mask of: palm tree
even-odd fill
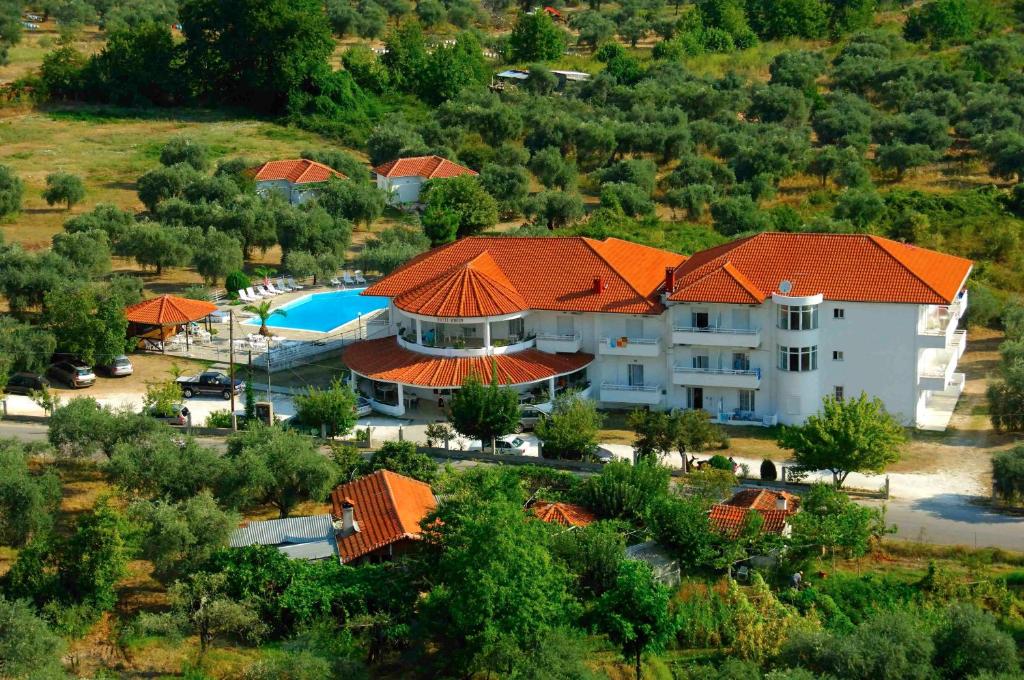
[[[254,314],[260,318],[261,323],[259,334],[267,337],[273,335],[267,326],[267,322],[269,318],[275,315],[287,316],[286,310],[280,309],[270,310],[270,302],[266,301],[262,301],[257,304],[244,306],[242,310]]]
[[[254,276],[262,279],[264,285],[268,283],[271,276],[277,273],[277,270],[264,266],[258,266],[253,269]]]

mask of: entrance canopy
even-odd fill
[[[469,374],[477,374],[485,384],[492,380],[492,370],[496,369],[498,382],[504,385],[527,384],[574,372],[593,362],[593,355],[583,353],[563,354],[550,354],[533,349],[507,354],[477,357],[441,357],[414,352],[400,346],[394,336],[382,339],[361,341],[348,346],[344,352],[343,361],[355,373],[374,380],[397,383],[411,386],[437,388],[458,388]]]
[[[167,295],[163,295],[156,298],[146,300],[126,308],[126,317],[129,322],[154,326],[176,326],[205,318],[217,310],[216,305],[208,302]]]

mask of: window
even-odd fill
[[[812,330],[818,328],[818,305],[795,306],[781,305],[779,308],[779,313],[778,328],[786,330]]]
[[[707,328],[709,325],[709,314],[705,311],[696,311],[691,313],[691,324],[693,328]]]
[[[750,371],[750,363],[749,356],[745,353],[733,353],[732,366],[733,370],[742,371]]]
[[[692,358],[692,367],[696,369],[707,369],[710,365],[709,356],[705,355],[694,355]]]
[[[845,310],[842,308],[833,308],[833,319],[845,319]]]
[[[630,364],[628,367],[628,384],[631,386],[635,386],[639,387],[644,385],[644,368],[642,364]]]
[[[832,351],[832,359],[835,361],[844,361],[844,351]]]
[[[836,401],[843,401],[844,397],[844,386],[834,386],[834,397]]]
[[[739,411],[751,412],[755,411],[755,390],[739,390]]]
[[[804,372],[817,370],[817,346],[805,347],[795,347],[779,346],[779,369],[783,371],[792,372]]]
[[[524,335],[524,320],[521,318],[516,318],[508,321],[509,334],[518,338],[522,338]]]

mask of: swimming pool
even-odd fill
[[[359,317],[384,308],[388,305],[388,297],[370,296],[361,296],[362,289],[347,289],[307,295],[280,307],[286,312],[286,316],[276,315],[269,318],[267,325],[272,328],[326,333],[334,330]],[[260,326],[259,318],[243,322],[246,325]]]

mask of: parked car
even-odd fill
[[[86,365],[69,361],[59,361],[48,368],[47,376],[51,378],[59,381],[75,389],[83,388],[91,386],[95,383],[96,377],[92,369]]]
[[[128,357],[123,354],[113,358],[111,362],[95,366],[96,370],[110,377],[125,377],[133,374],[133,365]]]
[[[526,441],[519,437],[509,438],[504,439],[500,438],[495,441],[495,447],[493,453],[512,455],[525,455],[526,451]],[[479,442],[473,442],[469,448],[479,450],[482,448]],[[490,443],[487,443],[486,447],[482,447],[484,451],[491,451]]]
[[[366,398],[362,396],[358,396],[356,402],[355,408],[357,417],[362,417],[369,416],[372,412],[372,407],[370,401]]]
[[[604,447],[598,446],[593,455],[595,462],[602,464],[607,464],[616,460],[616,456],[611,451]]]
[[[532,431],[541,420],[548,415],[546,412],[534,405],[530,404],[520,405],[521,417],[515,429],[516,434],[526,431]]]
[[[188,408],[181,404],[173,404],[169,411],[161,412],[157,409],[155,405],[146,408],[144,413],[155,419],[159,420],[173,426],[183,426],[187,425],[190,412]]]
[[[237,395],[241,394],[245,387],[244,381],[235,380],[233,386],[230,378],[222,373],[213,371],[208,371],[196,376],[184,376],[177,379],[179,385],[185,398],[191,398],[198,394],[210,394],[219,395],[226,400],[230,399],[233,393]]]
[[[3,391],[8,394],[29,396],[32,392],[45,390],[49,387],[50,383],[43,375],[39,374],[24,372],[19,372],[10,377]]]

